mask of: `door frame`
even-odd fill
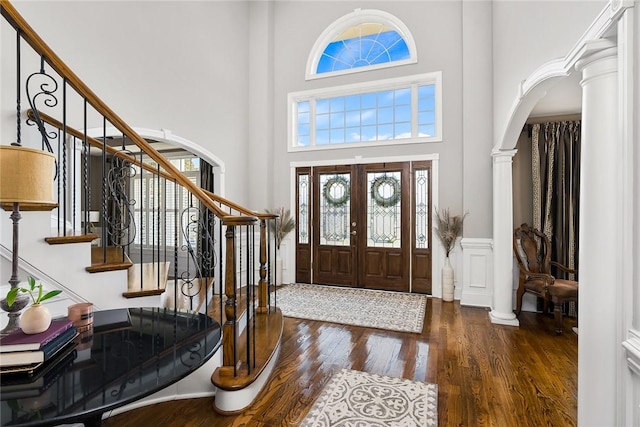
[[[352,158],[346,158],[327,160],[322,160],[290,162],[290,208],[295,212],[297,190],[296,168],[303,167],[328,166],[335,165],[349,165],[400,162],[431,161],[431,208],[434,213],[438,205],[438,194],[439,153],[405,156],[375,157],[368,157],[356,156]],[[432,263],[431,267],[432,287],[432,296],[440,299],[442,295],[441,266],[444,261],[445,255],[442,245],[436,242],[437,238],[431,241],[432,247]],[[295,251],[293,247],[287,255],[293,259],[295,264]],[[410,291],[412,285],[410,281]]]

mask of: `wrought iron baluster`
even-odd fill
[[[39,132],[42,138],[42,148],[54,154],[54,152],[50,142],[50,138],[56,138],[56,132],[47,133],[44,122],[41,118],[38,106],[38,102],[42,99],[42,104],[47,107],[52,108],[58,104],[58,100],[55,94],[58,88],[58,83],[53,77],[45,72],[44,63],[45,61],[44,56],[41,56],[41,66],[39,72],[33,73],[26,79],[26,91],[28,102],[33,113],[32,118],[26,121],[27,125],[36,125]],[[32,86],[36,86],[39,91],[32,95]],[[43,81],[38,85],[36,81],[39,76]]]
[[[124,259],[124,249],[134,241],[136,234],[135,220],[133,210],[136,200],[130,198],[128,188],[131,181],[137,174],[136,170],[131,163],[115,155],[112,160],[112,165],[109,170],[108,181],[110,198],[112,205],[111,209],[112,213],[107,219],[110,242],[114,245],[123,249],[122,254]],[[119,151],[130,156],[134,154],[127,149]]]
[[[16,123],[16,141],[14,145],[21,146],[21,38],[21,32],[18,28],[16,31],[16,100],[16,108],[17,112]]]

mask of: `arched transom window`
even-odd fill
[[[308,61],[306,77],[310,79],[407,64],[417,62],[415,43],[408,29],[402,22],[392,15],[378,10],[357,10],[337,20],[325,30],[315,43]]]

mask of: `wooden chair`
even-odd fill
[[[526,291],[544,299],[544,312],[548,312],[548,303],[552,302],[554,306],[555,328],[556,333],[562,334],[563,303],[567,301],[577,301],[578,295],[578,281],[556,278],[551,275],[550,269],[552,265],[567,273],[575,273],[577,272],[557,262],[551,261],[551,247],[550,242],[546,235],[526,224],[523,224],[515,230],[513,243],[514,251],[519,267],[519,284],[516,296],[517,300],[516,315],[520,314],[523,296]]]

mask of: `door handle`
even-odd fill
[[[352,232],[351,230],[351,235],[356,235],[357,233],[357,231],[353,230]]]

